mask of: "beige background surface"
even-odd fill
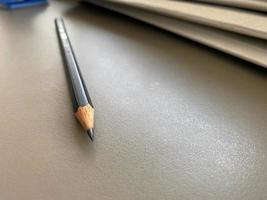
[[[84,6],[63,2],[52,2],[49,7],[38,7],[13,11],[0,11],[0,107],[0,200],[27,200],[31,199],[54,200],[66,200],[77,199],[81,200],[136,199],[152,200],[203,199],[265,200],[267,196],[267,160],[266,156],[267,144],[266,124],[267,120],[267,85],[266,70],[141,23],[92,6]],[[96,139],[93,145],[74,119],[53,20],[61,15],[65,18],[67,27],[82,70],[96,108]]]

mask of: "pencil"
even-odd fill
[[[86,131],[88,135],[93,142],[94,138],[94,107],[85,84],[80,70],[71,45],[64,23],[63,19],[55,19],[56,28],[58,35],[59,41],[63,55],[66,68],[67,75],[69,80],[70,89],[72,98],[72,102],[74,110],[74,114],[82,126]]]

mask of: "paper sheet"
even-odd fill
[[[223,5],[234,7],[243,8],[250,10],[254,10],[258,11],[267,12],[267,1],[257,0],[195,0],[193,1],[205,2],[214,4]]]

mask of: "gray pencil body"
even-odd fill
[[[58,29],[58,33],[60,38],[61,43],[63,47],[62,49],[64,52],[65,57],[66,61],[66,66],[67,66],[70,79],[74,94],[76,99],[79,106],[84,106],[88,104],[88,100],[83,83],[82,82],[79,72],[77,68],[77,64],[69,41],[67,34],[65,30],[64,24],[62,19],[56,19],[56,24]]]
[[[75,111],[75,117],[79,120],[81,124],[86,130],[92,141],[94,137],[94,133],[93,129],[94,125],[94,109],[90,98],[82,77],[72,48],[62,19],[56,19],[55,21],[59,39],[62,50],[63,55],[64,53],[65,62],[67,70],[69,76],[70,84],[72,95],[73,106]]]

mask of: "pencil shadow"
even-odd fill
[[[96,140],[93,142],[91,141],[89,137],[85,131],[81,126],[78,121],[79,120],[76,120],[77,124],[76,122],[77,129],[80,134],[76,137],[75,137],[77,141],[77,146],[79,146],[81,150],[81,152],[85,153],[85,157],[86,156],[90,155],[90,159],[94,159],[95,157],[95,143],[97,143],[97,140]],[[74,134],[78,135],[77,134],[76,131]]]

